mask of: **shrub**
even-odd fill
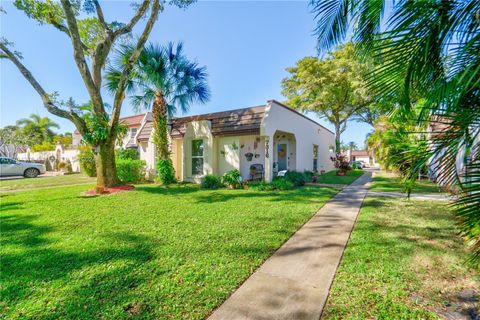
[[[70,160],[68,158],[66,162],[66,166],[65,168],[68,173],[72,173],[73,171],[72,164]]]
[[[157,178],[160,183],[164,185],[166,185],[177,182],[176,181],[175,174],[175,170],[174,170],[172,161],[169,159],[165,160],[158,160],[156,167],[158,175]]]
[[[337,153],[335,157],[330,157],[331,161],[334,163],[334,167],[338,169],[339,169],[340,172],[345,172],[351,169],[351,168],[348,161],[347,156],[339,154],[338,155]]]
[[[60,171],[65,171],[66,167],[66,162],[60,161],[57,166],[57,169]]]
[[[93,152],[90,148],[86,147],[84,147],[80,149],[79,157],[78,155],[81,169],[86,174],[91,177],[95,177],[96,175],[96,168],[95,157]]]
[[[130,148],[128,149],[118,149],[116,152],[116,158],[119,159],[128,160],[126,159],[133,160],[138,160],[139,158],[138,150]]]
[[[303,173],[294,171],[289,171],[285,174],[284,179],[285,180],[290,182],[296,187],[305,185],[305,177]]]
[[[216,189],[221,188],[224,186],[221,180],[221,178],[214,175],[210,175],[210,174],[204,177],[201,183],[201,188],[204,189]]]
[[[236,189],[242,186],[242,179],[239,170],[235,169],[234,169],[225,173],[222,177],[222,182],[231,188]]]
[[[282,191],[286,190],[290,190],[294,189],[295,186],[294,183],[288,180],[279,178],[275,178],[271,183],[274,188]]]
[[[263,182],[249,182],[247,186],[250,189],[258,191],[271,191],[275,190],[275,188],[271,183]]]
[[[116,163],[117,175],[120,180],[125,183],[134,183],[143,181],[145,177],[145,161],[140,160],[124,159],[116,159]]]
[[[47,159],[45,159],[44,164],[47,172],[48,171],[53,171],[53,169],[50,161],[47,157]]]
[[[316,173],[312,171],[309,171],[305,170],[303,174],[305,178],[305,182],[313,182],[312,180],[315,175],[316,177]]]

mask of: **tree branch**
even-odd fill
[[[28,69],[23,65],[13,52],[11,52],[5,44],[0,42],[0,48],[3,52],[1,54],[11,60],[19,70],[25,78],[32,86],[37,92],[40,96],[46,109],[51,113],[55,115],[69,120],[74,123],[81,134],[86,133],[86,125],[84,120],[78,115],[72,111],[68,111],[61,109],[51,100],[49,95],[43,88]]]
[[[88,65],[86,61],[76,19],[73,9],[69,0],[60,0],[65,13],[71,41],[74,51],[74,59],[76,63],[89,94],[92,101],[94,112],[98,114],[102,114],[105,113],[103,102],[100,92],[100,88],[96,86],[91,75]]]
[[[119,29],[114,32],[114,36],[117,37],[124,34],[131,32],[133,28],[140,19],[146,12],[149,6],[151,1],[149,0],[144,0],[142,4],[130,21],[129,23],[128,23],[123,27]],[[152,9],[153,11],[153,6]]]
[[[127,81],[131,71],[139,56],[143,47],[146,42],[158,16],[158,12],[160,11],[160,5],[159,0],[154,0],[153,5],[152,3],[151,13],[147,23],[138,41],[134,50],[130,56],[128,61],[125,66],[120,77],[116,92],[114,99],[114,104],[113,109],[112,116],[110,120],[110,125],[111,129],[113,129],[117,124],[119,119],[122,103],[124,99],[125,95],[125,89]],[[111,134],[114,134],[114,130],[112,130],[111,130]]]
[[[103,11],[98,1],[99,0],[93,0],[93,2],[95,6],[98,18],[100,23],[105,30],[111,30],[108,24],[106,23]]]

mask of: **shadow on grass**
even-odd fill
[[[135,271],[139,265],[147,262],[152,259],[152,244],[157,248],[163,244],[147,237],[125,233],[110,233],[92,238],[87,234],[82,248],[57,245],[65,239],[56,240],[52,237],[55,227],[35,224],[37,217],[33,215],[24,215],[10,214],[2,216],[1,226],[2,230],[2,271],[0,275],[1,288],[0,292],[5,308],[2,312],[4,316],[9,317],[8,312],[12,318],[25,316],[19,310],[37,310],[36,318],[96,318],[113,308],[124,317],[129,317],[128,310],[117,310],[132,297],[136,287],[146,280],[146,276]],[[44,294],[46,289],[53,290],[51,294]],[[142,306],[142,312],[147,310],[149,306]],[[23,304],[23,308],[16,307]]]

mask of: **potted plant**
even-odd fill
[[[334,156],[336,157],[331,157],[332,162],[334,163],[334,167],[338,169],[337,171],[337,175],[341,176],[345,176],[347,171],[351,169],[347,157],[344,155],[338,153]]]

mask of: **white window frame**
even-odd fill
[[[192,176],[202,176],[204,172],[205,158],[205,143],[204,139],[200,139],[192,139],[190,143],[191,153],[191,172]],[[201,156],[195,155],[193,153],[193,145],[194,141],[201,141],[202,145],[202,154]],[[193,171],[194,167],[193,163],[193,159],[202,159],[202,169],[200,173],[194,173]]]
[[[130,131],[130,137],[131,139],[135,138],[135,137],[138,132],[138,128],[131,128]]]

